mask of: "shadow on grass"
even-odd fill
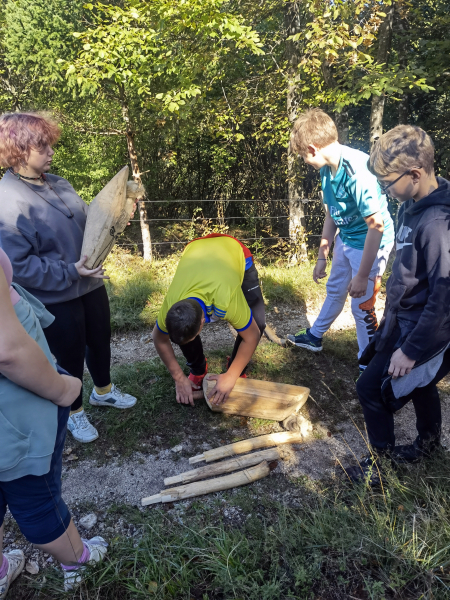
[[[121,411],[90,406],[88,400],[92,387],[90,376],[85,375],[84,404],[90,419],[99,432],[99,439],[93,444],[78,444],[71,437],[69,445],[76,446],[80,458],[87,457],[104,458],[106,452],[112,445],[118,455],[127,455],[141,448],[143,443],[151,445],[156,435],[162,438],[163,447],[170,448],[180,442],[185,436],[198,441],[200,450],[202,440],[218,446],[265,432],[280,430],[280,425],[274,421],[213,413],[202,399],[193,407],[176,404],[174,382],[159,358],[150,361],[117,366],[112,369],[112,380],[120,389],[137,397],[139,402],[132,409]],[[341,332],[326,340],[325,350],[318,355],[292,347],[284,348],[264,340],[259,345],[249,366],[248,373],[251,378],[309,387],[317,405],[309,399],[302,412],[314,422],[326,419],[332,431],[335,424],[348,420],[348,411],[352,410],[352,416],[361,422],[362,417],[353,382],[358,372],[355,338],[348,332]],[[209,373],[220,373],[226,370],[226,355],[230,350],[226,349],[208,353]],[[332,396],[324,386],[324,381],[336,396]],[[188,374],[184,360],[180,358],[180,364]]]

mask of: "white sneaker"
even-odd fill
[[[112,383],[111,391],[106,394],[100,395],[96,393],[95,389],[93,390],[89,400],[90,404],[96,406],[106,406],[115,407],[121,409],[126,409],[130,408],[136,404],[137,400],[136,398],[128,394],[122,392]]]
[[[4,578],[0,579],[0,600],[6,598],[7,593],[11,584],[19,575],[22,571],[24,567],[25,563],[25,557],[22,551],[18,549],[15,549],[10,552],[5,554],[9,564],[7,574]]]
[[[89,540],[82,539],[82,540],[88,548],[90,552],[90,558],[86,565],[92,565],[101,561],[107,552],[107,543],[101,536],[97,536]],[[73,571],[64,571],[64,583],[65,591],[70,591],[81,583],[83,571],[86,569],[86,566],[80,566],[79,568]]]
[[[83,443],[88,443],[93,441],[98,438],[98,432],[94,426],[89,422],[84,410],[69,416],[67,427],[68,429],[76,440]]]

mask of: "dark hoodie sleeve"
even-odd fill
[[[423,356],[435,343],[435,332],[442,332],[443,325],[449,320],[450,310],[450,222],[446,217],[429,221],[415,239],[419,244],[424,256],[428,276],[429,294],[428,300],[420,317],[415,327],[407,337],[401,348],[404,354],[415,361],[419,361]],[[450,342],[450,332],[448,342]]]

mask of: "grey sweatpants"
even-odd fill
[[[347,289],[350,282],[357,273],[362,259],[363,251],[344,244],[338,234],[335,240],[331,271],[326,285],[327,295],[319,315],[309,331],[315,336],[321,339],[343,309],[348,294]],[[371,270],[366,295],[360,298],[352,298],[351,303],[352,312],[355,320],[357,337],[359,349],[358,358],[361,356],[378,326],[375,308],[376,297],[380,287],[381,277],[385,271],[390,252],[393,244],[386,247],[380,248]]]

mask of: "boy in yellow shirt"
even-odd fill
[[[217,404],[225,402],[233,388],[239,376],[245,376],[245,370],[257,346],[265,327],[265,310],[257,272],[250,250],[235,238],[220,234],[212,234],[193,241],[185,248],[174,277],[159,313],[153,332],[153,338],[156,350],[175,381],[177,403],[193,404],[193,390],[198,389],[207,373],[207,363],[203,350],[200,334],[205,323],[222,319],[227,320],[238,332],[226,374],[210,377],[217,380],[211,394]],[[189,377],[185,376],[175,357],[171,342],[179,345],[190,369]]]

